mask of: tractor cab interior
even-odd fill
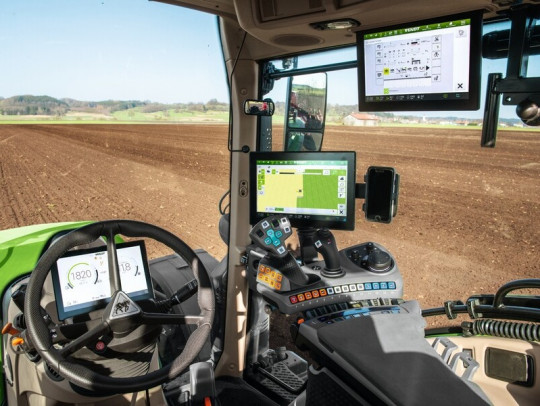
[[[443,307],[423,311],[415,298],[404,298],[407,287],[399,266],[400,258],[372,237],[344,245],[339,239],[362,221],[390,224],[400,212],[400,168],[376,165],[376,159],[344,141],[324,144],[330,75],[353,70],[358,84],[347,89],[357,95],[359,112],[485,110],[479,147],[495,148],[500,103],[517,107],[517,116],[527,125],[540,125],[540,78],[527,76],[528,58],[540,53],[538,1],[457,0],[438,4],[423,0],[321,0],[299,1],[277,0],[157,0],[165,3],[216,15],[229,88],[230,106],[227,145],[230,156],[230,184],[220,203],[219,232],[228,249],[225,258],[215,258],[202,247],[191,247],[179,236],[143,220],[112,220],[50,225],[35,233],[21,229],[0,261],[7,268],[30,247],[36,254],[18,262],[17,272],[2,293],[4,401],[5,405],[299,405],[303,405],[536,404],[540,395],[540,279],[530,278],[506,283],[494,294],[471,295],[467,302],[445,301]],[[482,57],[507,58],[507,72],[482,77]],[[425,317],[442,315],[453,321],[458,314],[469,316],[467,323],[430,329]],[[289,326],[287,346],[276,340],[271,324],[281,317]],[[169,254],[149,260],[146,249],[164,245]],[[506,22],[506,29],[484,34],[484,26]],[[284,123],[276,125],[272,117],[283,108]],[[372,162],[365,173],[359,173],[357,161]],[[278,90],[287,96],[284,105],[273,99]],[[527,295],[510,294],[525,288]]]

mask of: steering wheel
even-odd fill
[[[111,220],[89,224],[66,234],[50,247],[41,257],[31,275],[27,288],[24,305],[29,343],[54,370],[74,384],[89,390],[104,393],[128,393],[149,389],[177,376],[191,364],[202,348],[210,333],[215,310],[213,288],[206,269],[193,250],[180,239],[169,232],[151,224],[129,220]],[[88,331],[60,348],[54,345],[50,331],[41,313],[40,300],[42,296],[42,289],[49,271],[57,259],[73,247],[90,243],[102,236],[106,237],[112,297],[110,302],[105,309],[98,325],[94,325]],[[119,234],[130,237],[148,237],[166,245],[177,253],[191,266],[198,283],[198,304],[201,311],[199,315],[185,315],[143,312],[139,306],[120,290],[120,276],[115,238]],[[197,328],[189,337],[183,350],[172,363],[148,374],[136,377],[112,377],[100,374],[82,365],[76,359],[67,357],[105,334],[130,332],[144,324],[148,325],[179,324],[196,324]],[[121,302],[123,311],[119,312],[116,305]]]

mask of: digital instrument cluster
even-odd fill
[[[108,302],[112,295],[110,281],[109,264],[107,252],[104,247],[94,248],[68,252],[58,259],[52,270],[52,277],[59,320],[63,320],[67,318],[86,313],[102,306]],[[120,275],[121,289],[134,300],[148,299],[154,297],[148,269],[145,246],[143,241],[130,242],[117,244],[117,252]]]

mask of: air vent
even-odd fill
[[[259,4],[260,18],[262,22],[266,22],[276,20],[305,15],[325,11],[322,0],[259,0]]]
[[[45,363],[45,371],[47,375],[50,379],[54,381],[59,382],[64,380],[64,378],[57,373],[48,363]]]

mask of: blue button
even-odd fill
[[[283,234],[282,233],[282,232],[278,230],[278,231],[275,232],[275,237],[280,238],[281,238]]]
[[[372,290],[372,284],[370,283],[365,283],[364,286],[365,290]]]
[[[273,245],[277,247],[281,245],[281,244],[280,240],[276,239],[271,240],[273,241]]]
[[[334,294],[334,289],[332,287],[328,287],[327,290],[328,295],[330,295]]]
[[[269,237],[268,237],[264,240],[265,244],[270,245],[272,243],[272,239]]]
[[[381,284],[380,282],[380,288],[383,289],[388,289],[388,284],[386,282],[382,282]]]
[[[396,287],[395,282],[388,282],[388,289],[396,289]]]
[[[268,229],[270,230],[266,230],[268,231],[266,232],[269,237],[273,237],[274,235],[274,231],[272,229]]]
[[[379,290],[380,288],[380,284],[378,283],[374,283],[372,284],[373,290]]]

